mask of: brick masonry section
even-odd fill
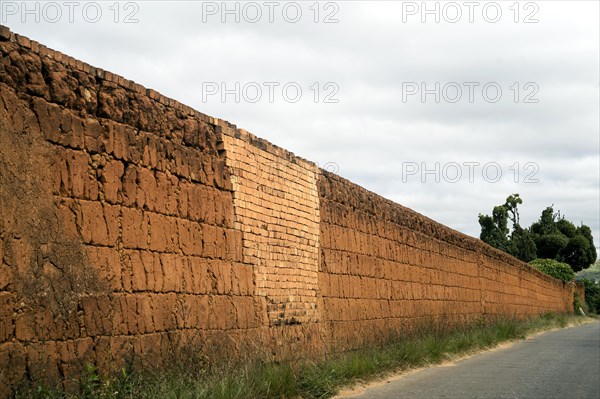
[[[319,223],[319,200],[316,187],[318,171],[317,166],[276,147],[241,130],[221,129],[224,133],[222,137],[227,164],[232,172],[235,221],[235,227],[243,232],[243,261],[253,266],[255,283],[255,295],[266,299],[269,324],[273,326],[284,324],[300,324],[317,322]]]
[[[280,359],[314,356],[358,347],[411,332],[425,323],[469,323],[485,317],[511,316],[524,317],[549,311],[572,312],[575,286],[559,282],[509,256],[334,175],[227,122],[203,114],[136,83],[56,52],[0,26],[0,398],[11,396],[20,380],[34,379],[40,383],[61,383],[71,390],[86,361],[96,364],[104,375],[132,361],[135,366],[156,364],[184,345],[195,345],[213,362],[238,356]]]

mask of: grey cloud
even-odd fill
[[[214,116],[227,120],[321,165],[334,161],[342,176],[465,233],[478,236],[477,214],[490,212],[493,206],[503,202],[508,194],[519,191],[524,199],[521,218],[525,225],[537,219],[542,209],[552,203],[569,219],[591,225],[597,244],[599,240],[599,130],[600,87],[598,2],[539,2],[538,24],[513,23],[507,3],[502,3],[505,13],[500,23],[420,23],[417,18],[402,24],[401,2],[339,2],[338,24],[314,24],[309,17],[298,23],[221,23],[215,18],[203,23],[200,2],[140,2],[139,24],[115,24],[105,20],[98,24],[24,24],[8,21],[11,29],[85,61],[118,73]],[[472,183],[438,183],[402,180],[402,162],[498,162],[506,170],[515,163],[535,162],[539,167],[538,184],[526,184],[506,178],[493,185],[479,179]],[[202,102],[202,82],[242,82],[295,81],[302,85],[305,93],[299,103],[273,102],[221,102],[217,97]],[[484,101],[449,103],[402,101],[402,83],[497,82],[504,89],[501,101],[492,105]],[[338,104],[313,103],[309,86],[316,82],[334,82],[339,85]],[[515,82],[538,84],[537,104],[514,103],[509,87]],[[312,2],[303,3],[303,11],[307,11]]]

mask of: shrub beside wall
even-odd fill
[[[569,282],[575,280],[575,274],[570,265],[562,262],[557,261],[553,259],[535,259],[529,263],[544,273],[555,278],[565,282]]]

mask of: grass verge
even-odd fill
[[[523,338],[534,333],[554,328],[583,323],[591,319],[586,317],[550,314],[522,321],[512,320],[501,320],[488,324],[482,322],[468,327],[450,329],[439,325],[423,327],[413,337],[378,347],[366,348],[347,353],[334,355],[318,362],[274,363],[261,362],[223,365],[218,368],[186,362],[181,362],[159,369],[128,373],[124,371],[120,377],[111,380],[101,381],[93,367],[88,368],[88,376],[80,381],[80,394],[70,394],[37,386],[33,383],[18,393],[16,398],[55,399],[88,399],[191,398],[231,399],[254,398],[329,398],[336,394],[341,387],[382,377],[388,374],[436,363],[481,350],[494,347],[500,343]]]

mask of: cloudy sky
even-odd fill
[[[525,226],[538,219],[542,209],[551,204],[571,221],[590,225],[599,247],[600,118],[599,33],[600,10],[598,1],[472,2],[401,1],[213,2],[188,1],[86,2],[16,2],[1,0],[1,23],[20,33],[70,55],[133,80],[213,116],[227,120],[382,195],[467,234],[479,236],[478,213],[488,213],[511,193],[522,194],[521,221]]]

